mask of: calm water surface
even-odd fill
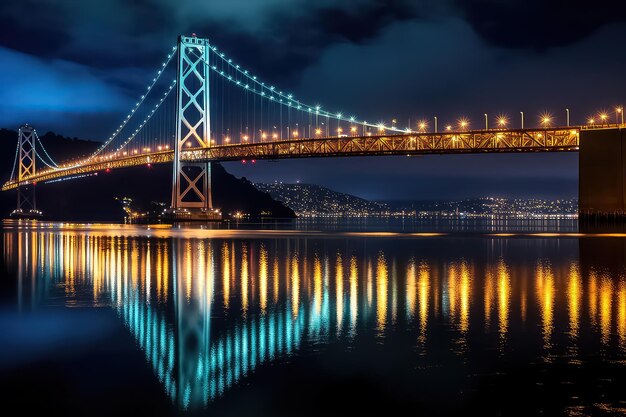
[[[188,228],[162,229],[143,226],[3,223],[0,295],[0,386],[5,409],[12,406],[24,413],[57,412],[66,415],[208,415],[212,416],[393,415],[469,415],[626,415],[626,234],[580,234],[575,221],[453,222],[350,222],[330,220],[212,229]]]

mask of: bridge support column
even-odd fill
[[[181,161],[181,156],[189,149],[210,147],[209,67],[209,40],[192,37],[180,36],[178,42],[177,97],[176,135],[174,149],[172,198],[171,212],[175,220],[220,220],[222,214],[212,208],[211,187],[211,172],[209,163],[192,163]]]
[[[579,211],[581,218],[626,218],[626,129],[617,128],[592,130],[581,130],[580,135],[579,162]]]
[[[24,125],[19,128],[18,163],[19,163],[18,170],[17,205],[16,209],[11,213],[11,217],[20,218],[40,218],[42,214],[36,207],[36,199],[35,184],[23,182],[27,176],[35,175],[36,166],[35,129],[28,125]]]

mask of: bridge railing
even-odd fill
[[[437,133],[372,134],[351,136],[345,135],[311,138],[304,138],[218,145],[205,148],[190,148],[181,152],[181,160],[192,162],[230,161],[248,159],[271,159],[317,157],[412,155],[459,153],[529,152],[538,151],[577,151],[580,127],[531,129],[504,129],[461,131],[448,131]],[[171,162],[173,158],[173,150],[161,148],[147,151],[132,150],[104,155],[75,164],[70,163],[62,164],[59,168],[42,170],[19,181],[13,180],[3,184],[2,191],[13,189],[21,185],[74,176],[109,169],[115,169],[141,165]]]

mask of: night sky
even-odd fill
[[[305,103],[322,103],[324,108],[378,121],[396,119],[403,125],[438,116],[440,128],[466,115],[476,129],[484,127],[484,112],[493,120],[498,113],[508,114],[513,126],[519,124],[519,111],[525,111],[527,126],[537,123],[539,114],[549,110],[560,124],[565,124],[565,107],[571,110],[572,123],[581,123],[602,109],[610,112],[626,101],[626,7],[622,1],[458,0],[403,1],[347,0],[238,0],[218,1],[196,0],[89,0],[11,0],[0,3],[0,126],[14,129],[26,121],[42,132],[52,130],[63,135],[98,140],[106,138],[136,100],[179,34],[195,33],[208,39],[263,79],[293,93]],[[297,160],[251,164],[226,163],[227,170],[255,181],[311,182],[371,199],[421,199],[489,196],[531,197],[575,197],[577,193],[577,154],[544,154],[540,155],[478,155]]]

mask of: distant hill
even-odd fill
[[[267,184],[260,183],[254,185],[259,189],[268,193],[275,199],[282,202],[294,210],[299,216],[324,216],[351,217],[367,215],[428,217],[447,216],[490,216],[513,217],[542,217],[575,216],[577,212],[577,199],[559,199],[555,200],[541,199],[513,199],[494,197],[474,198],[455,200],[433,200],[373,202],[351,195],[334,191],[321,186],[310,184],[287,184],[278,182]]]
[[[364,214],[383,213],[386,209],[384,204],[369,201],[352,195],[334,191],[318,185],[308,184],[287,184],[280,182],[267,184],[259,183],[254,185],[260,190],[269,193],[274,199],[283,203],[295,211],[298,215],[305,216],[331,215],[338,216],[354,216]]]
[[[122,207],[115,197],[131,197],[135,208],[147,209],[152,201],[169,203],[171,199],[171,183],[172,169],[170,163],[149,167],[143,166],[114,170],[108,173],[101,172],[95,175],[79,179],[47,183],[37,185],[37,196],[38,208],[44,211],[46,218],[56,220],[91,221],[120,221],[123,217]],[[294,212],[265,193],[258,190],[245,178],[238,179],[229,173],[219,164],[212,164],[213,197],[214,206],[220,208],[226,214],[240,211],[254,217],[268,217],[291,218],[296,216]],[[52,133],[47,133],[40,138],[51,156],[58,162],[77,157],[88,155],[99,146],[100,142],[82,140],[75,138],[68,138]],[[17,131],[0,129],[0,177],[3,182],[9,179],[14,160],[17,137]],[[0,217],[6,217],[16,206],[16,191],[0,193]]]
[[[516,216],[553,215],[573,215],[577,214],[578,199],[559,199],[555,200],[545,199],[515,199],[496,197],[484,197],[482,198],[471,198],[467,199],[439,201],[435,200],[409,201],[389,201],[387,204],[391,213],[403,212],[408,214],[429,215],[451,214],[470,215]]]

